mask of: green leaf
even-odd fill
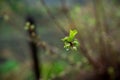
[[[68,51],[69,50],[71,46],[70,47],[70,43],[65,42],[64,44],[64,48]]]
[[[78,33],[77,30],[70,30],[69,39],[69,41],[71,41],[76,37],[74,36]]]
[[[76,34],[78,33],[77,30],[70,30],[69,36],[66,37],[61,40],[65,42],[66,41],[70,42],[74,40]]]
[[[72,42],[74,46],[79,46],[80,45],[77,39],[73,39],[75,40]]]
[[[61,40],[64,41],[64,42],[68,40],[68,37],[66,37]]]
[[[61,40],[64,42],[64,47],[67,51],[71,49],[73,50],[77,50],[77,48],[79,45],[79,43],[77,39],[75,39],[75,35],[78,33],[77,30],[70,30],[69,36],[66,37]]]

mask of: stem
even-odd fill
[[[37,51],[38,50],[36,44],[36,43],[32,40],[30,41],[29,42],[30,47],[32,54],[33,62],[33,66],[36,80],[38,80],[42,77],[41,76],[40,72],[39,72],[41,68],[39,70],[39,61]],[[35,36],[31,35],[34,33],[36,34],[36,29],[34,28],[35,29],[30,29],[29,27],[28,31],[29,37],[32,39],[35,39]],[[31,25],[35,25],[34,21],[32,17],[27,17],[27,22],[31,23],[29,24]]]

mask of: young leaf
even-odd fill
[[[62,40],[64,42],[68,40],[68,37],[66,37],[60,40]]]
[[[79,45],[79,43],[77,39],[75,39],[75,35],[78,33],[77,30],[70,30],[69,36],[66,37],[61,40],[64,42],[64,47],[67,51],[71,49],[73,50],[77,50],[77,48]]]
[[[69,41],[71,41],[76,37],[74,36],[78,33],[77,30],[70,30],[69,37]]]

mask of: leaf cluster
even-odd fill
[[[79,47],[79,42],[78,41],[75,37],[78,32],[76,31],[78,30],[70,30],[69,36],[66,37],[61,40],[64,42],[64,47],[67,51],[71,49],[73,50],[77,50],[78,45]]]

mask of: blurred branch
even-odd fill
[[[101,14],[100,6],[101,8],[101,0],[93,0],[94,10],[94,14],[96,19],[96,23],[95,32],[96,30],[99,36],[98,39],[99,40],[98,47],[100,55],[99,53],[100,57],[100,59],[101,59],[99,62],[102,64],[100,65],[99,65],[98,69],[101,68],[102,68],[103,64],[104,66],[103,61],[100,61],[103,60],[107,61],[104,59],[106,59],[105,56],[106,53],[109,53],[106,51],[106,47],[103,36],[105,35],[103,35],[104,31],[104,28],[100,20],[101,18],[100,14],[101,16],[100,12]]]
[[[71,29],[75,29],[76,27],[74,20],[72,19],[69,13],[70,8],[69,10],[67,6],[67,1],[65,0],[61,0],[61,5],[62,11],[66,17],[70,25],[69,28]]]
[[[115,64],[116,63],[115,54],[113,54],[114,52],[113,48],[111,43],[112,43],[110,40],[111,36],[109,36],[109,26],[107,22],[107,18],[105,12],[103,2],[103,0],[93,0],[94,10],[94,12],[96,20],[96,29],[95,29],[99,35],[99,39],[98,37],[99,41],[98,46],[99,52],[99,56],[98,63],[99,61],[101,65],[99,65],[98,69],[99,69],[101,70],[103,75],[104,75],[105,72],[107,75],[107,70],[110,65],[111,67],[111,64]],[[112,57],[112,61],[111,59]]]
[[[62,27],[55,19],[55,18],[51,13],[49,8],[46,4],[44,0],[40,0],[40,1],[45,9],[46,9],[47,13],[51,19],[53,22],[54,20],[54,22],[57,26],[64,34],[65,35],[67,35],[67,33]]]

